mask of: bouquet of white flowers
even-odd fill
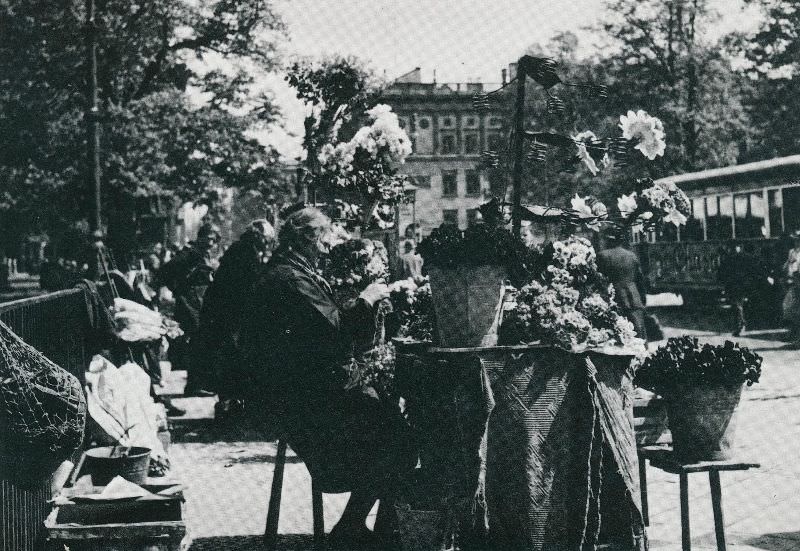
[[[633,324],[619,313],[614,298],[614,287],[599,273],[596,263],[596,254],[590,242],[584,238],[570,237],[563,241],[558,241],[545,249],[545,253],[550,259],[547,267],[539,277],[519,290],[516,299],[516,306],[505,319],[503,333],[516,341],[527,342],[539,341],[574,351],[619,346],[641,349],[643,342],[635,336]]]

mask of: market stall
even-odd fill
[[[459,538],[463,547],[481,540],[490,547],[540,550],[593,548],[600,543],[613,543],[625,549],[646,549],[646,536],[639,506],[638,467],[633,428],[630,356],[625,354],[593,353],[575,354],[544,346],[509,346],[448,349],[398,342],[397,384],[419,437],[422,469],[438,473],[460,515]]]

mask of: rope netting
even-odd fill
[[[51,361],[37,350],[26,343],[0,321],[0,396],[2,403],[0,410],[0,430],[4,438],[3,455],[21,461],[30,453],[49,453],[53,459],[65,459],[81,444],[86,420],[86,401],[79,379]]]

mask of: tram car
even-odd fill
[[[671,176],[659,181],[676,183],[691,200],[692,214],[684,227],[676,228],[667,225],[659,232],[642,236],[636,246],[651,292],[673,292],[682,295],[685,303],[705,302],[719,298],[722,291],[718,278],[720,259],[738,244],[759,259],[766,272],[774,278],[775,284],[764,289],[764,315],[774,314],[774,308],[780,305],[782,267],[791,244],[790,234],[800,229],[800,154],[770,160]]]

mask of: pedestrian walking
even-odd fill
[[[739,336],[746,330],[747,322],[747,303],[752,299],[762,299],[767,282],[767,274],[765,269],[756,257],[744,248],[741,244],[737,243],[722,257],[718,270],[718,280],[722,285],[726,294],[734,309],[733,336]]]
[[[622,313],[633,323],[637,336],[647,342],[647,334],[645,317],[646,284],[637,255],[626,247],[626,236],[622,231],[610,230],[601,237],[601,250],[597,256],[598,269],[605,275],[614,286],[616,302]]]
[[[411,278],[416,279],[422,277],[423,258],[415,251],[415,247],[413,242],[409,240],[404,243],[404,253],[400,255],[401,264],[400,265],[401,270],[400,279],[406,279]]]
[[[792,247],[788,250],[785,263],[783,265],[783,269],[785,293],[782,304],[782,317],[789,327],[790,331],[790,338],[794,344],[800,342],[800,229],[792,234]]]
[[[198,334],[192,345],[193,360],[192,365],[196,386],[216,392],[220,400],[215,407],[218,417],[242,409],[248,383],[239,348],[239,336],[244,309],[251,291],[265,262],[274,247],[276,240],[275,230],[266,219],[253,220],[239,239],[229,247],[222,257],[213,281],[206,292],[201,310]]]

